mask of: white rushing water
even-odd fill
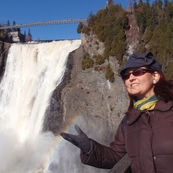
[[[47,43],[33,44],[13,44],[9,51],[4,76],[0,85],[0,158],[0,173],[41,173],[45,169],[44,165],[48,158],[48,153],[55,139],[52,133],[41,133],[44,117],[44,115],[49,102],[50,97],[53,91],[61,81],[66,67],[67,58],[70,52],[76,49],[80,46],[81,42],[80,40],[68,40],[66,41],[59,41]]]

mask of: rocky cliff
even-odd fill
[[[127,94],[122,81],[118,74],[118,64],[115,58],[110,57],[110,63],[115,74],[115,82],[111,83],[105,79],[103,70],[101,73],[92,69],[82,70],[81,65],[81,57],[84,53],[83,44],[79,49],[71,53],[69,57],[68,62],[66,73],[63,82],[57,88],[54,92],[51,102],[52,103],[47,111],[47,117],[51,117],[45,121],[46,125],[46,129],[51,129],[56,133],[57,131],[53,124],[54,119],[51,118],[57,116],[57,120],[60,119],[63,128],[65,123],[70,119],[75,116],[82,116],[85,120],[87,126],[91,126],[88,124],[93,124],[94,127],[98,122],[102,121],[103,126],[103,132],[106,128],[112,130],[114,135],[117,125],[122,117],[128,106],[128,99]],[[98,129],[102,129],[100,125]],[[106,134],[107,137],[110,136]],[[53,116],[51,115],[53,112]],[[59,132],[59,126],[58,129]]]
[[[127,93],[124,86],[123,82],[118,74],[119,65],[116,59],[112,57],[109,58],[109,62],[113,70],[115,75],[115,79],[114,83],[111,83],[105,79],[105,71],[96,71],[93,69],[82,70],[81,63],[83,54],[88,50],[91,54],[95,54],[95,49],[92,48],[94,47],[87,44],[93,44],[90,42],[85,41],[91,38],[83,38],[80,48],[76,50],[69,55],[66,72],[63,80],[61,84],[57,87],[52,96],[51,100],[51,104],[47,110],[44,125],[44,130],[50,130],[57,134],[61,131],[65,130],[73,121],[76,125],[77,124],[87,133],[89,137],[93,138],[103,144],[108,145],[114,138],[115,133],[118,126],[128,107],[129,102]],[[100,170],[95,170],[94,173],[100,172]],[[106,60],[105,67],[108,63]],[[96,41],[91,41],[94,43]],[[122,166],[119,167],[122,169]],[[101,46],[103,46],[100,42]]]
[[[10,45],[9,43],[1,42],[0,43],[0,82],[1,80],[1,79],[4,73],[5,69],[6,61],[8,53],[8,52]]]

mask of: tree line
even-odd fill
[[[150,4],[148,0],[145,3],[141,0],[139,0],[139,2],[134,1],[134,9],[135,15],[140,31],[140,41],[138,47],[138,51],[141,52],[148,51],[152,51],[155,56],[159,59],[162,64],[163,68],[163,71],[168,79],[173,79],[173,26],[173,2],[167,0],[161,1],[163,0],[157,0]]]
[[[120,63],[121,62],[126,50],[126,36],[124,31],[128,24],[128,18],[124,9],[118,4],[114,5],[113,3],[114,2],[109,0],[106,7],[98,11],[95,15],[91,13],[88,20],[88,24],[87,25],[79,24],[78,27],[78,32],[80,33],[84,33],[89,35],[96,34],[99,40],[103,42],[105,46],[104,55],[96,55],[92,57],[88,57],[84,56],[82,63],[83,70],[84,69],[92,67],[94,67],[96,71],[102,69],[102,65],[109,56],[116,56]],[[105,71],[105,77],[111,81],[112,82],[114,81],[114,77],[113,72],[110,66],[110,64],[108,64]]]
[[[133,13],[135,17],[139,30],[139,43],[137,49],[138,52],[151,51],[161,62],[163,67],[163,71],[168,79],[173,79],[173,30],[173,2],[166,0],[156,0],[151,3],[147,0],[145,2],[142,0],[137,1],[135,0],[131,0],[129,4],[133,7],[131,13]],[[83,64],[84,69],[86,68],[95,67],[96,69],[104,63],[104,60],[110,56],[113,56],[117,58],[120,64],[122,64],[124,60],[123,58],[126,53],[126,39],[125,30],[128,30],[129,26],[128,15],[127,10],[123,9],[120,4],[114,4],[112,0],[108,0],[107,6],[99,11],[95,14],[90,14],[87,25],[79,24],[78,27],[78,32],[88,34],[96,34],[99,40],[105,43],[105,48],[104,55],[96,57],[88,57],[83,59]],[[87,66],[84,65],[87,64]]]

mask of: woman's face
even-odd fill
[[[143,70],[144,69],[146,69],[146,67],[141,67],[137,69],[128,69],[124,72],[128,75],[126,76],[130,75],[129,78],[125,79],[124,78],[125,85],[130,96],[135,96],[140,99],[143,99],[152,96],[154,93],[154,88],[155,84],[159,81],[160,77],[160,74],[158,72],[144,71]],[[136,71],[138,72],[136,76],[135,72],[134,75],[131,73],[137,70],[141,70],[141,68],[143,72],[139,73],[141,71]]]

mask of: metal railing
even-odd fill
[[[87,19],[68,19],[64,20],[58,20],[52,21],[38,22],[26,24],[21,24],[10,26],[2,26],[1,25],[0,30],[14,28],[28,27],[33,26],[44,25],[57,24],[72,23],[87,22]]]

